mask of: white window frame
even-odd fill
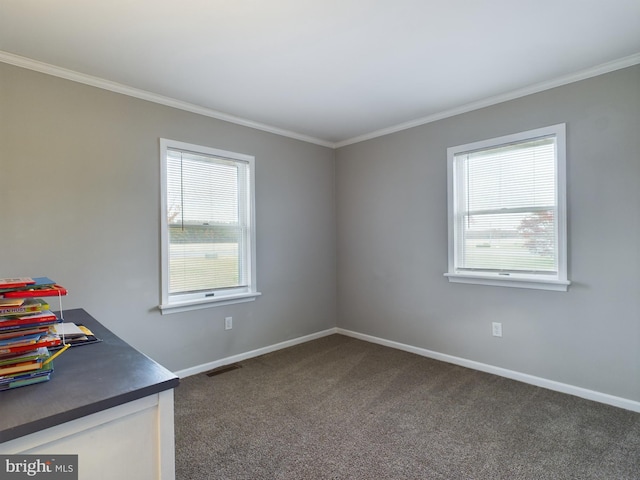
[[[255,157],[248,155],[168,139],[160,138],[161,190],[161,301],[159,308],[163,314],[172,313],[252,301],[261,294],[257,291],[256,272],[255,185]],[[247,272],[248,285],[244,287],[233,288],[221,290],[169,295],[169,235],[167,193],[167,149],[175,149],[205,155],[246,162],[249,167],[249,185],[246,205],[250,231],[248,237],[248,244],[246,248],[248,274]]]
[[[448,271],[445,275],[449,282],[560,291],[566,291],[570,283],[567,277],[566,166],[566,123],[527,131],[453,147],[447,148],[448,174]],[[498,147],[504,145],[522,142],[555,134],[556,142],[556,204],[557,218],[556,247],[558,263],[558,272],[553,275],[536,275],[510,272],[506,273],[486,271],[473,271],[458,269],[456,260],[459,244],[458,221],[457,223],[458,209],[456,203],[459,197],[457,188],[462,188],[458,183],[455,158],[459,154]]]

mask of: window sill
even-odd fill
[[[534,278],[526,276],[511,276],[507,278],[501,278],[491,275],[483,275],[452,273],[444,273],[451,283],[459,283],[509,287],[535,289],[555,291],[567,291],[571,282],[563,280]]]
[[[222,296],[217,298],[210,298],[184,301],[180,302],[175,302],[168,304],[162,304],[158,307],[163,315],[188,311],[215,307],[220,306],[254,301],[262,293],[258,292],[251,292],[249,293],[241,293],[233,295]]]

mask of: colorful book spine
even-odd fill
[[[16,288],[20,288],[35,283],[35,280],[29,277],[21,277],[17,278],[0,278],[0,289]]]
[[[10,330],[4,331],[0,331],[0,341],[8,339],[16,338],[31,334],[44,334],[48,332],[51,327],[48,325],[44,325],[42,326],[31,327],[25,328],[18,328]]]
[[[50,335],[45,335],[40,337],[37,341],[24,345],[8,345],[0,346],[0,355],[11,354],[17,354],[31,351],[39,348],[46,347],[53,347],[57,346],[61,344],[61,340],[58,336]]]
[[[36,383],[38,383],[50,380],[50,376],[53,371],[53,365],[51,362],[47,364],[44,364],[38,369],[1,376],[0,377],[0,391],[7,390]]]
[[[26,371],[36,370],[42,367],[43,362],[39,361],[31,361],[27,362],[22,362],[0,367],[0,376],[5,376],[11,374],[18,373]]]
[[[24,315],[33,313],[37,313],[50,308],[48,304],[44,300],[40,299],[26,299],[20,306],[14,307],[0,307],[0,316],[13,316]]]
[[[3,285],[5,286],[0,286],[0,293],[4,293],[10,291],[27,290],[31,288],[38,287],[50,286],[55,284],[55,282],[47,277],[33,277],[30,282],[19,286],[7,286],[12,284],[8,282]]]
[[[50,373],[33,377],[19,379],[3,383],[0,383],[0,391],[10,390],[16,388],[35,384],[44,382],[50,380]]]
[[[61,339],[50,326],[63,321],[49,310],[48,302],[39,297],[63,296],[67,294],[67,290],[47,277],[0,278],[0,391],[16,388],[49,380],[52,369],[52,360],[68,348],[68,343],[63,348]],[[61,347],[53,356],[49,352],[49,348]]]
[[[40,326],[59,322],[58,317],[49,310],[46,310],[38,313],[21,316],[16,316],[0,317],[0,331],[13,330],[21,328]]]

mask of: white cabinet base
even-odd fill
[[[121,405],[28,435],[0,444],[0,454],[78,454],[78,471],[80,480],[120,480],[124,479],[149,480],[175,480],[175,460],[173,390],[170,389]]]

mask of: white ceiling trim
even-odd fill
[[[343,141],[335,143],[333,148],[338,148],[419,126],[439,120],[493,105],[575,82],[635,65],[640,63],[640,52],[629,56],[580,71],[548,81],[535,84],[527,87],[463,105],[455,108],[369,133]]]
[[[132,87],[126,85],[41,62],[6,52],[0,50],[0,62],[6,63],[84,84],[167,106],[236,124],[330,148],[335,148],[335,144],[324,140],[238,117],[197,105]]]
[[[336,143],[327,141],[231,115],[211,109],[107,80],[2,51],[0,51],[0,62],[32,70],[84,84],[205,116],[326,147],[335,149],[404,130],[525,96],[635,65],[640,63],[640,53],[635,54],[555,79],[467,104],[448,110],[372,132]]]

